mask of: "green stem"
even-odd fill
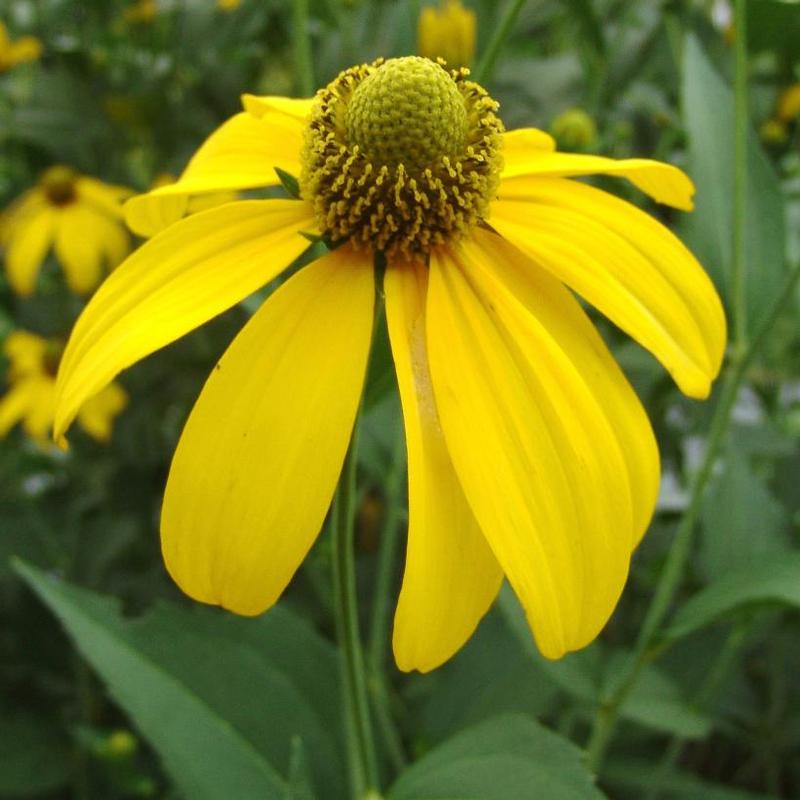
[[[730,668],[746,637],[747,625],[740,623],[734,627],[728,636],[723,647],[703,681],[699,690],[690,707],[697,712],[703,712],[711,702],[729,673]],[[650,787],[643,800],[657,800],[661,794],[661,785],[670,769],[677,761],[681,754],[685,741],[683,737],[676,735],[671,740],[665,752],[656,768],[650,781]]]
[[[734,112],[735,117],[734,140],[734,186],[732,232],[731,302],[734,327],[733,336],[733,352],[741,353],[746,349],[747,333],[745,228],[747,180],[747,155],[746,151],[748,130],[747,53],[746,0],[736,0],[734,21],[735,43]]]
[[[505,13],[489,42],[474,73],[474,79],[479,83],[485,83],[489,81],[498,56],[523,5],[526,0],[509,0]]]
[[[401,500],[405,474],[405,439],[402,428],[398,428],[391,459],[391,467],[385,483],[386,512],[380,535],[377,570],[367,655],[374,708],[376,713],[376,720],[387,746],[387,753],[395,770],[400,772],[406,764],[406,756],[389,707],[389,688],[384,674],[388,642],[392,589],[403,511]]]
[[[734,404],[747,370],[777,320],[792,297],[800,275],[800,263],[788,275],[775,302],[750,343],[745,350],[733,353],[713,419],[703,460],[693,480],[690,500],[674,538],[655,593],[644,620],[633,656],[611,695],[598,709],[587,747],[587,762],[596,773],[600,766],[615,729],[621,707],[635,685],[642,671],[657,652],[655,644],[659,629],[667,614],[680,585],[691,550],[704,491],[711,476],[716,458],[724,441]]]
[[[377,792],[378,774],[367,689],[366,673],[358,624],[357,595],[355,575],[354,536],[358,434],[358,418],[354,425],[352,437],[334,502],[332,524],[334,604],[339,647],[343,663],[343,680],[352,776],[353,797],[359,800]]]
[[[296,74],[296,90],[300,96],[309,97],[314,93],[315,85],[313,70],[312,50],[309,31],[308,0],[293,0],[292,7],[292,42],[295,76]]]

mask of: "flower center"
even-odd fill
[[[455,158],[463,152],[466,141],[468,121],[465,100],[451,76],[437,64],[425,58],[408,57],[389,60],[365,78],[354,91],[345,113],[345,127],[348,141],[359,148],[376,165],[404,166],[409,172],[420,171],[441,161],[444,156]]]
[[[41,177],[40,184],[52,205],[63,206],[71,203],[76,198],[75,185],[77,174],[71,167],[61,166],[54,166],[45,171]]]
[[[347,69],[318,94],[305,137],[300,178],[301,195],[313,204],[320,227],[334,241],[349,240],[356,246],[366,246],[390,256],[425,257],[432,247],[463,235],[483,218],[489,203],[496,193],[501,167],[502,123],[496,115],[497,105],[481,87],[467,79],[468,70],[448,71],[443,63],[416,57],[403,57]]]

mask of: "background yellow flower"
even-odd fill
[[[43,49],[40,40],[33,36],[23,36],[13,42],[10,38],[5,24],[0,19],[0,73],[6,71],[19,64],[36,60],[40,58]]]
[[[55,374],[64,343],[58,340],[47,339],[26,331],[18,330],[9,334],[4,342],[3,351],[9,362],[6,379],[8,384],[7,390],[0,398],[0,437],[4,437],[13,426],[20,423],[27,434],[43,448],[52,447],[51,431],[54,417],[55,399]],[[111,383],[85,402],[77,416],[78,425],[97,441],[106,442],[110,439],[114,419],[127,405],[128,395],[118,383]]]
[[[63,269],[69,287],[77,294],[87,294],[99,283],[105,270],[113,269],[130,250],[129,237],[122,220],[122,201],[133,194],[131,190],[82,175],[67,166],[55,166],[43,173],[37,185],[21,196],[0,216],[0,244],[5,252],[5,267],[10,285],[20,295],[27,296],[34,292],[38,275],[47,253],[52,246]]]

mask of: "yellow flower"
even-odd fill
[[[14,331],[5,339],[3,351],[9,362],[7,377],[9,389],[0,399],[0,437],[4,437],[13,426],[20,421],[27,434],[41,446],[46,447],[51,444],[50,434],[54,417],[56,381],[55,377],[57,362],[64,342],[49,340],[25,331]],[[105,442],[110,439],[113,420],[127,405],[127,393],[116,383],[111,383],[83,403],[77,415],[78,422],[85,431],[98,441]]]
[[[45,171],[36,186],[21,196],[0,218],[0,244],[5,250],[5,265],[9,283],[18,294],[25,296],[33,293],[42,263],[52,245],[64,271],[69,287],[78,294],[88,293],[101,281],[104,266],[112,269],[126,256],[130,248],[129,238],[122,221],[122,201],[134,193],[123,187],[106,184],[94,178],[83,176],[66,166],[55,166]]]
[[[779,121],[790,122],[800,115],[800,83],[795,83],[783,91],[778,101],[776,115]]]
[[[241,200],[178,221],[137,250],[98,290],[76,325],[60,368],[55,435],[62,438],[82,401],[123,369],[229,308],[275,278],[309,246],[309,234],[338,246],[288,279],[251,318],[212,372],[185,426],[171,466],[162,512],[162,548],[169,572],[189,596],[252,616],[275,603],[319,533],[337,482],[359,403],[372,335],[376,264],[386,262],[382,288],[403,409],[408,451],[410,516],[405,574],[395,619],[394,652],[401,669],[431,670],[458,651],[492,603],[505,574],[522,602],[541,653],[554,659],[593,640],[610,616],[626,581],[631,554],[651,520],[659,483],[659,457],[651,426],[639,401],[571,290],[579,294],[656,356],[688,396],[705,398],[721,363],[727,330],[719,297],[699,264],[674,235],[643,211],[573,177],[599,173],[623,177],[660,202],[689,211],[694,186],[678,168],[657,162],[559,153],[549,135],[533,128],[503,132],[495,102],[461,70],[452,72],[428,59],[408,57],[348,69],[312,99],[244,96],[245,110],[224,123],[199,149],[178,182],[128,201],[153,210],[179,197],[277,184],[274,166],[299,177],[300,199]]]
[[[239,8],[241,4],[241,0],[217,0],[217,6],[220,10],[227,11],[231,11],[235,10]]]
[[[31,36],[23,36],[12,43],[5,25],[0,19],[0,73],[4,72],[19,64],[40,59],[42,51],[42,45],[38,38]]]
[[[442,0],[439,8],[426,6],[420,14],[418,25],[417,50],[420,55],[433,59],[441,57],[454,66],[468,66],[474,58],[476,34],[476,17],[472,10],[464,8],[459,0]]]
[[[136,23],[147,23],[152,21],[158,13],[158,3],[154,0],[139,0],[128,7],[123,11],[123,16],[126,21]]]
[[[180,195],[174,197],[169,203],[163,202],[155,211],[145,204],[129,204],[124,207],[125,221],[132,231],[143,237],[151,237],[170,224],[185,216],[237,200],[239,196],[237,192],[231,191],[207,192],[189,197]],[[151,186],[151,190],[174,184],[177,179],[172,175],[164,172],[155,178]]]

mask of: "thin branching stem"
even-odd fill
[[[308,0],[293,0],[292,7],[292,44],[296,90],[301,96],[308,97],[314,93],[315,87],[312,52],[310,37],[309,16],[308,12],[309,4]]]

